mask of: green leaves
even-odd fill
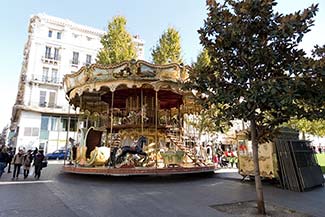
[[[304,119],[292,119],[285,125],[290,127],[292,127],[291,128],[299,130],[305,133],[309,133],[313,135],[320,136],[325,136],[325,120],[320,119],[312,121],[306,120],[308,119],[302,118]]]
[[[257,126],[261,128],[271,130],[293,117],[305,117],[311,119],[324,116],[325,88],[324,78],[325,60],[325,47],[316,47],[314,53],[315,59],[307,57],[304,50],[297,48],[305,33],[309,31],[314,22],[314,17],[318,9],[318,5],[313,5],[305,10],[286,15],[275,13],[273,8],[276,4],[276,0],[261,0],[257,1],[247,0],[226,0],[219,3],[209,1],[208,8],[208,15],[203,27],[198,30],[201,42],[207,54],[201,53],[193,68],[187,87],[195,89],[199,96],[204,95],[209,96],[203,102],[210,105],[228,105],[220,110],[224,118],[231,119],[256,120]]]
[[[178,31],[173,28],[168,28],[166,32],[164,32],[159,40],[159,43],[152,49],[152,53],[153,62],[156,64],[180,63],[182,63],[181,55],[181,51],[180,38]]]
[[[128,60],[135,59],[136,57],[136,51],[135,46],[132,40],[132,36],[127,32],[125,27],[126,23],[126,19],[122,16],[118,16],[113,18],[112,22],[108,23],[108,32],[102,36],[101,41],[103,48],[99,52],[97,56],[97,62],[101,64],[112,64],[117,63]]]

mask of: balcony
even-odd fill
[[[68,113],[68,104],[66,105],[60,104],[53,102],[44,102],[46,101],[40,102],[39,100],[35,99],[33,101],[33,99],[25,105],[26,107],[24,108],[34,111],[48,113]]]
[[[83,66],[87,66],[87,67],[91,65],[91,62],[83,62]]]
[[[74,67],[78,68],[80,61],[72,60],[71,59],[70,63],[72,67]]]
[[[37,74],[33,74],[31,75],[31,79],[30,81],[32,82],[45,84],[49,84],[60,85],[58,86],[62,85],[62,79],[60,79],[57,77],[53,77],[45,76]]]
[[[42,62],[48,64],[58,65],[60,63],[61,57],[59,56],[42,56]]]
[[[45,102],[39,102],[39,107],[48,108],[52,108],[61,109],[64,107],[61,105],[57,105],[56,103],[52,102],[47,102],[43,101]]]

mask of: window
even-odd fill
[[[58,121],[58,117],[51,117],[51,123],[50,130],[53,131],[57,131],[58,129],[57,125]]]
[[[52,30],[49,30],[48,33],[48,37],[51,38],[52,36],[52,32],[53,34]]]
[[[69,131],[77,131],[77,127],[78,121],[77,119],[71,118],[70,121],[70,127]]]
[[[45,67],[43,67],[42,81],[45,82],[49,81],[48,80],[48,78],[49,68]]]
[[[45,57],[45,58],[50,59],[51,57],[51,47],[46,46]]]
[[[55,106],[55,102],[56,94],[55,92],[50,92],[49,99],[48,107],[53,108]]]
[[[32,128],[32,135],[30,136],[38,136],[39,134],[39,128]]]
[[[31,136],[31,134],[32,128],[28,127],[25,127],[24,130],[24,136]]]
[[[45,143],[40,143],[39,145],[39,149],[43,149],[44,151],[45,147]]]
[[[40,95],[39,106],[41,107],[45,107],[46,105],[46,91],[40,91]]]
[[[59,128],[63,131],[68,131],[68,126],[69,118],[67,117],[62,117],[61,120],[61,128]],[[69,130],[70,132],[78,130],[77,129],[77,119],[73,118],[70,118],[70,128]]]
[[[42,116],[41,119],[41,130],[46,130],[47,131],[48,130],[49,118],[48,116]]]
[[[61,32],[57,32],[57,39],[61,39]]]
[[[25,127],[24,130],[24,136],[38,136],[39,134],[39,128]]]
[[[77,52],[73,52],[73,55],[72,64],[78,65],[78,63],[79,53]]]
[[[59,60],[59,48],[54,48],[54,60]]]
[[[56,69],[52,69],[51,80],[51,82],[56,83],[58,83],[58,70]]]
[[[86,64],[91,64],[91,60],[92,56],[90,55],[86,55]]]

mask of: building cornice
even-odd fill
[[[85,33],[96,35],[100,37],[104,34],[105,34],[105,31],[101,30],[91,27],[75,23],[68,19],[64,19],[48,15],[44,13],[39,13],[35,15],[33,15],[31,16],[31,20],[33,19],[37,19],[38,18],[41,22],[42,20],[50,24],[59,25],[57,26],[62,26],[62,28],[66,28],[67,27],[73,29],[71,30],[76,30]]]

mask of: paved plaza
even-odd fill
[[[11,174],[4,174],[0,181],[0,197],[1,201],[0,212],[0,217],[109,217],[128,217],[132,216],[147,217],[205,217],[232,216],[216,210],[210,207],[217,204],[224,204],[244,201],[255,200],[255,186],[253,182],[240,182],[241,177],[237,174],[236,170],[223,169],[211,176],[193,175],[165,176],[157,177],[148,176],[128,177],[116,177],[67,174],[61,172],[62,161],[51,161],[48,167],[44,169],[41,179],[36,181],[30,176],[24,181],[22,177],[16,181],[11,181]],[[325,187],[319,187],[307,192],[300,193],[284,190],[272,185],[265,183],[264,187],[265,201],[318,217],[325,216]]]

